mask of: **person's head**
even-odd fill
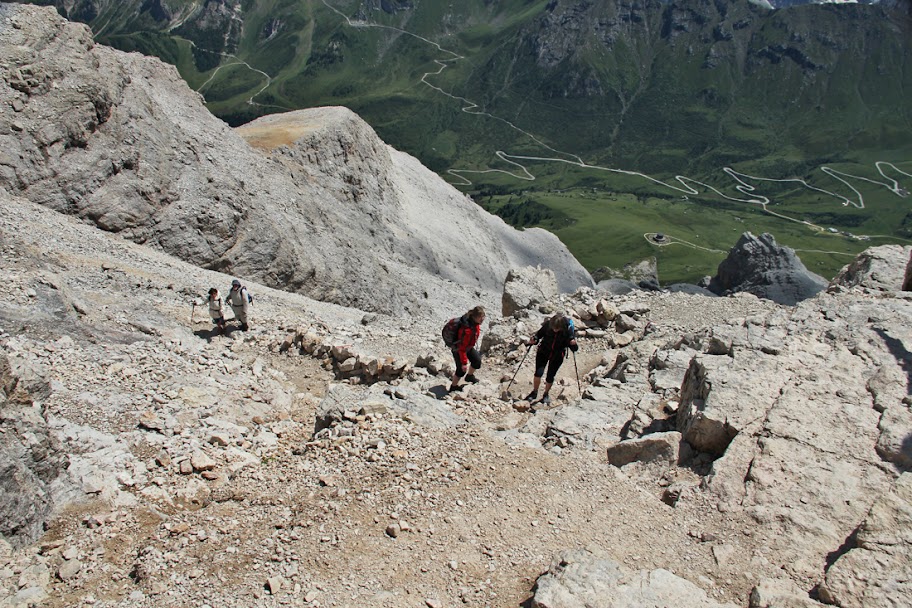
[[[550,318],[549,325],[551,330],[556,333],[561,331],[565,328],[567,324],[566,319],[563,314],[557,313]]]
[[[475,323],[480,325],[485,319],[485,311],[483,307],[479,305],[475,307],[468,311],[467,316]]]
[[[210,288],[208,292],[210,297],[214,297],[215,296],[218,294],[218,290],[215,288]]]
[[[231,286],[232,290],[238,289],[241,287],[241,283],[238,279],[234,279],[232,282]]]

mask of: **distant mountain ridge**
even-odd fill
[[[97,40],[125,50],[139,50],[178,65],[185,78],[201,87],[214,112],[235,124],[278,109],[343,104],[359,112],[394,145],[410,151],[435,170],[490,158],[473,158],[478,138],[523,150],[530,147],[524,135],[495,125],[486,133],[470,128],[457,113],[447,126],[433,119],[414,121],[413,103],[436,107],[446,100],[400,89],[397,81],[410,72],[416,80],[434,55],[446,60],[446,69],[429,82],[462,97],[485,105],[483,110],[531,131],[556,148],[650,171],[675,171],[774,156],[782,145],[803,156],[843,153],[851,149],[898,147],[912,131],[912,115],[900,96],[910,62],[908,0],[891,0],[875,6],[802,6],[774,12],[743,0],[716,2],[693,0],[599,3],[559,0],[529,4],[468,2],[459,7],[436,9],[408,2],[318,2],[307,16],[286,3],[267,11],[232,0],[202,3],[185,0],[57,0],[54,5],[68,18],[92,23]],[[468,58],[468,63],[440,53],[429,55],[426,46],[396,29],[431,39]],[[374,60],[394,66],[389,75],[376,79]],[[441,129],[455,132],[455,147],[440,140]],[[231,66],[246,61],[250,69]]]
[[[235,126],[265,114],[325,105],[349,107],[366,120],[386,142],[412,155],[493,212],[518,225],[539,225],[555,232],[587,267],[618,266],[659,253],[641,237],[644,232],[664,232],[719,252],[741,231],[770,232],[792,248],[838,252],[808,262],[828,277],[862,247],[851,234],[911,238],[912,218],[897,199],[911,186],[891,190],[888,179],[906,180],[899,172],[882,179],[875,162],[895,163],[896,170],[912,173],[912,109],[905,92],[912,89],[912,19],[909,0],[871,4],[807,4],[774,11],[748,1],[660,0],[591,2],[573,0],[431,3],[332,0],[265,4],[174,0],[141,3],[98,1],[56,3],[68,15],[90,17],[96,41],[159,56],[178,67],[184,79],[205,97],[210,111]],[[653,196],[661,207],[683,200],[714,216],[698,225],[664,207],[658,215],[669,222],[631,215],[635,208],[610,197],[616,194],[646,200]],[[708,254],[659,262],[668,281],[696,281],[720,261]],[[614,221],[584,211],[580,196],[604,196],[597,206]],[[862,177],[847,185],[820,170],[824,166]],[[601,221],[618,227],[602,237],[584,229]],[[849,235],[837,243],[819,242],[820,230]],[[769,199],[781,222],[755,202]],[[739,182],[727,169],[758,178]],[[548,196],[551,192],[570,192],[563,202]],[[616,248],[598,247],[604,241],[624,243]],[[776,180],[804,180],[808,187]]]

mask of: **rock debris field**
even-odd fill
[[[0,211],[0,243],[8,296],[0,306],[5,468],[2,509],[6,540],[0,546],[0,606],[62,606],[792,606],[895,606],[909,600],[910,434],[909,390],[910,294],[866,286],[862,275],[792,309],[746,295],[724,298],[640,292],[612,298],[586,288],[501,318],[493,309],[484,328],[485,361],[480,383],[450,396],[443,392],[452,363],[438,335],[441,319],[400,319],[329,305],[252,284],[251,331],[216,336],[195,299],[211,285],[226,289],[232,277],[195,268],[19,199],[5,196]],[[503,393],[524,352],[523,341],[551,310],[572,310],[580,329],[580,398],[572,358],[561,368],[552,405],[534,408]],[[363,360],[398,377],[369,383],[368,372],[346,378],[345,362]],[[880,257],[901,277],[909,251],[896,247]],[[526,394],[531,382],[531,356],[519,369],[511,394]]]

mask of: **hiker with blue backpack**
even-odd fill
[[[464,376],[466,381],[472,383],[477,383],[478,381],[474,374],[482,365],[481,356],[475,346],[481,331],[481,326],[485,319],[485,309],[481,306],[476,306],[461,317],[451,319],[445,324],[442,332],[445,344],[451,349],[456,365],[456,371],[453,376],[449,390],[451,392],[458,391],[462,388],[459,384],[459,380]],[[470,364],[467,375],[466,373],[466,364]]]
[[[556,375],[564,360],[568,348],[575,353],[578,349],[573,320],[559,313],[545,320],[539,330],[530,339],[527,344],[531,346],[538,343],[536,355],[536,364],[533,381],[533,391],[524,399],[529,402],[536,400],[542,377],[547,369],[545,380],[544,392],[541,399],[541,404],[550,404],[549,391],[554,381]]]
[[[240,330],[244,331],[248,330],[247,316],[249,304],[253,301],[247,289],[242,285],[238,279],[234,279],[229,292],[224,299],[230,305],[235,317],[240,324]]]

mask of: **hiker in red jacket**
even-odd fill
[[[466,382],[475,383],[479,381],[474,374],[481,366],[481,356],[475,347],[485,318],[485,312],[483,306],[476,306],[465,314],[459,321],[455,341],[451,348],[457,368],[448,391],[460,391],[459,380],[465,375]],[[471,363],[467,375],[465,370],[467,363]]]

